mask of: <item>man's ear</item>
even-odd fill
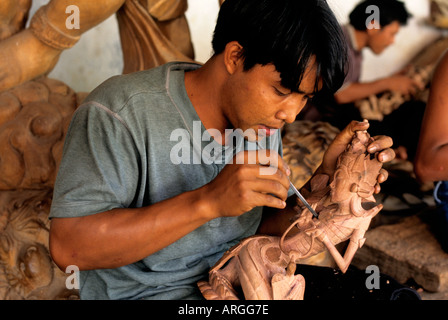
[[[244,61],[243,54],[243,47],[236,41],[232,41],[228,43],[227,44],[224,51],[224,60],[225,66],[230,75],[231,74],[235,73],[238,68],[242,67]]]

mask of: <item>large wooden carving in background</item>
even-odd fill
[[[187,8],[187,0],[127,0],[117,13],[124,61],[123,73],[128,73],[136,71],[148,69],[171,61],[193,61],[194,53],[187,21],[185,15]]]
[[[31,0],[2,0],[0,11],[0,75],[0,92],[50,72],[57,62],[62,51],[73,47],[84,33],[100,23],[113,14],[117,13],[124,57],[124,73],[141,70],[159,65],[166,62],[176,60],[193,61],[194,55],[188,26],[185,16],[185,12],[187,8],[187,0],[103,0],[99,1],[83,0],[51,0],[47,5],[42,7],[31,17],[29,28],[24,29],[28,16]],[[79,9],[81,22],[79,28],[67,29],[66,24],[67,17],[66,8],[75,4]]]

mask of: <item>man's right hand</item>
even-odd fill
[[[259,206],[266,206],[281,209],[286,207],[286,200],[289,188],[289,178],[290,170],[286,163],[279,154],[271,150],[261,150],[259,151],[245,151],[241,152],[234,157],[232,163],[227,164],[217,177],[211,182],[203,187],[210,206],[210,214],[215,218],[229,216],[238,216]]]

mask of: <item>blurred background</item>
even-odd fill
[[[49,75],[49,77],[61,80],[75,90],[88,92],[108,78],[117,74],[121,74],[123,66],[122,55],[117,22],[114,15],[96,27],[83,34],[80,41],[72,48],[63,52],[57,65]],[[396,39],[396,45],[389,47],[381,56],[374,56],[369,50],[365,51],[365,63],[361,80],[369,81],[392,73],[399,70],[409,62],[420,50],[440,36],[441,32],[427,23],[430,13],[429,0],[402,0],[413,16],[408,25],[402,28]],[[189,23],[196,60],[203,63],[211,56],[211,39],[219,8],[218,0],[188,0],[188,10],[186,14]],[[358,2],[358,0],[327,0],[341,24],[348,22],[348,14]],[[30,13],[30,17],[41,6],[49,2],[49,0],[34,0]]]

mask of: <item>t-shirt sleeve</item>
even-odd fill
[[[92,101],[79,107],[72,119],[66,137],[61,161],[55,183],[52,205],[49,217],[75,217],[89,215],[117,208],[129,207],[134,199],[139,179],[138,152],[134,142],[125,122],[119,115]]]

